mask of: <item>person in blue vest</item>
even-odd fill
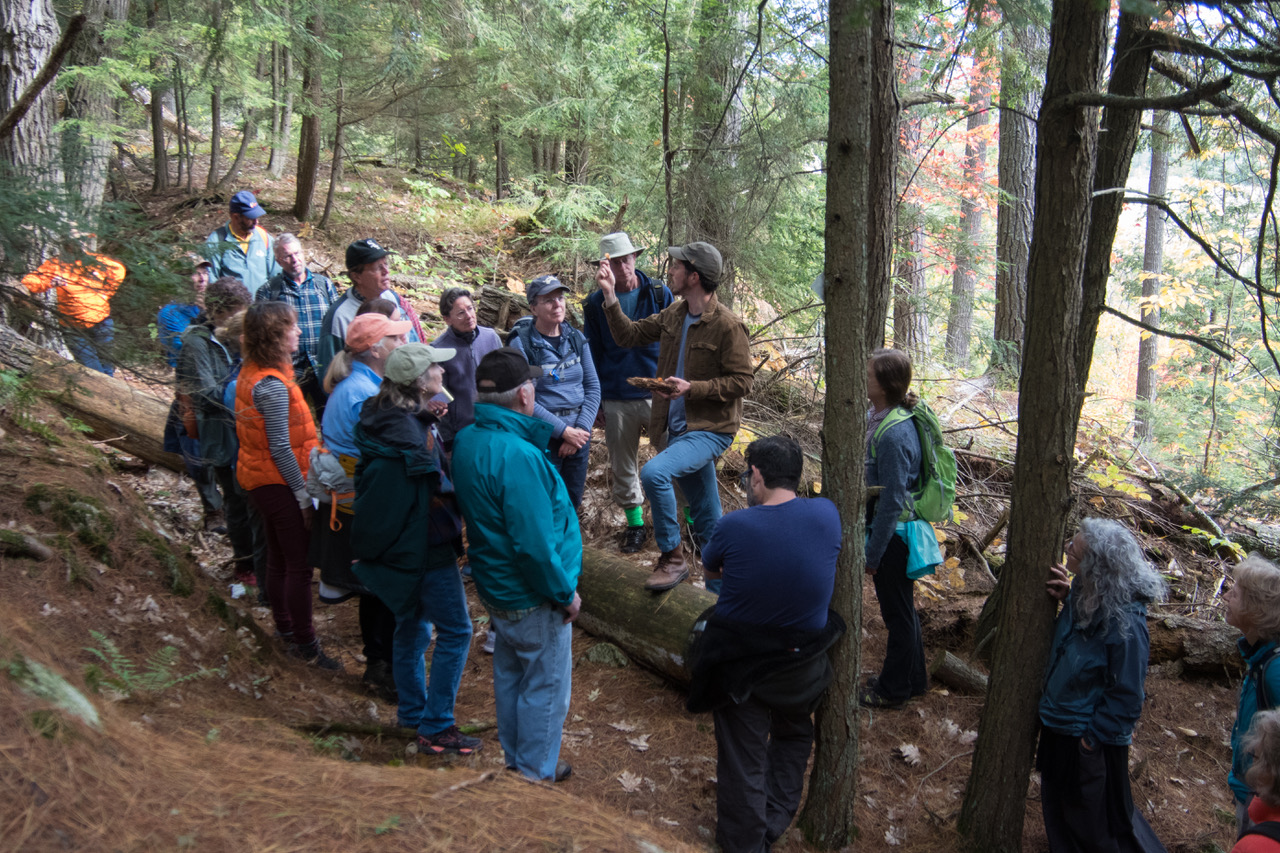
[[[229,276],[240,279],[252,294],[280,271],[274,252],[274,240],[258,222],[266,213],[252,192],[245,190],[233,194],[229,207],[229,220],[210,234],[207,239],[206,253],[213,266],[212,273],[214,278]]]
[[[651,418],[652,399],[650,393],[626,382],[631,377],[656,377],[659,342],[633,347],[619,347],[610,331],[605,316],[603,291],[595,290],[588,296],[584,305],[584,330],[600,382],[606,441],[613,479],[612,498],[626,516],[620,551],[637,554],[650,536],[643,520],[643,499],[638,455],[641,433]],[[624,231],[603,236],[599,243],[601,257],[592,265],[609,264],[613,273],[616,294],[624,315],[635,322],[654,315],[671,305],[674,297],[661,280],[653,279],[636,268],[636,261],[646,247],[635,247]]]
[[[549,459],[564,481],[575,509],[580,508],[587,473],[592,429],[600,401],[600,389],[591,354],[584,335],[565,321],[567,288],[553,275],[541,275],[528,282],[525,291],[534,316],[521,318],[513,327],[509,345],[524,354],[530,363],[542,367],[544,373],[536,382],[536,402],[534,416],[552,425],[553,431],[549,446]]]

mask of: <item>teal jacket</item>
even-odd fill
[[[1260,710],[1258,684],[1248,671],[1241,687],[1236,719],[1231,733],[1232,765],[1228,778],[1229,784],[1237,800],[1245,803],[1253,792],[1244,780],[1244,775],[1253,760],[1244,750],[1242,741],[1250,726],[1254,715]],[[1252,646],[1242,637],[1237,642],[1247,670],[1264,658],[1276,647],[1276,641],[1264,640]],[[1263,671],[1269,697],[1272,702],[1280,701],[1280,659],[1273,659]]]
[[[467,525],[469,563],[479,596],[490,608],[516,611],[548,603],[567,607],[573,600],[581,570],[583,548],[577,516],[563,481],[547,457],[545,449],[553,431],[551,424],[493,404],[477,403],[475,423],[462,429],[455,439],[452,462],[458,499]]]
[[[351,539],[355,575],[395,613],[402,613],[416,603],[418,583],[426,570],[456,570],[455,554],[449,543],[460,531],[436,439],[430,429],[430,419],[392,408],[378,408],[374,397],[365,403],[353,437],[361,457],[356,469]]]

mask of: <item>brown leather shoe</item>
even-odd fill
[[[651,575],[645,583],[645,589],[652,591],[664,591],[674,588],[687,578],[689,573],[685,556],[682,545],[677,548],[661,554]]]

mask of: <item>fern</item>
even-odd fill
[[[156,695],[175,686],[214,674],[216,670],[202,668],[185,675],[177,675],[174,670],[179,660],[178,650],[172,646],[165,646],[152,654],[145,663],[145,669],[140,672],[136,664],[119,650],[114,641],[97,631],[90,631],[91,635],[99,647],[86,647],[87,651],[96,656],[107,667],[108,673],[94,666],[89,679],[91,683],[108,686],[127,698],[139,694]]]

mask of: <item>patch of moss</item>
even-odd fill
[[[84,495],[67,486],[37,483],[27,488],[23,504],[30,512],[47,517],[61,530],[74,533],[79,541],[85,545],[96,558],[109,563],[109,546],[115,534],[115,521],[99,499]]]
[[[138,530],[137,539],[149,549],[152,555],[165,569],[171,589],[175,594],[185,597],[190,596],[195,590],[195,576],[186,562],[178,557],[163,538],[148,530]]]

